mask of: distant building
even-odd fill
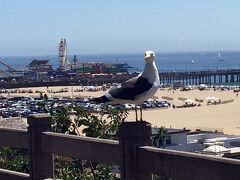
[[[125,72],[127,73],[129,68],[131,68],[128,64],[124,63],[125,64],[108,64],[100,62],[87,62],[83,63],[78,63],[73,67],[77,67],[74,69],[78,72],[85,73],[108,73],[106,74],[113,73],[121,73]]]
[[[52,64],[51,66],[48,62],[50,61],[48,60],[39,60],[35,59],[27,66],[28,70],[32,71],[41,72],[48,72],[52,70]]]
[[[34,81],[40,81],[46,78],[46,74],[49,72],[53,71],[52,66],[53,65],[48,64],[49,60],[37,60],[35,59],[27,66],[28,70],[25,74],[25,76],[24,74],[25,80]]]
[[[164,146],[165,149],[177,150],[182,151],[190,152],[194,152],[208,155],[221,156],[233,158],[240,159],[240,136],[228,135],[218,132],[203,131],[189,132],[189,130],[183,129],[178,129],[166,128],[167,131]],[[156,128],[152,128],[152,133],[153,135],[157,133],[157,132]],[[239,144],[237,145],[234,144]]]
[[[77,57],[78,56],[74,55],[71,66],[71,69],[76,69],[77,67],[77,61],[78,63]]]

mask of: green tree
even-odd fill
[[[112,139],[113,137],[116,133],[121,122],[125,120],[128,114],[128,113],[125,109],[117,108],[113,108],[107,107],[100,112],[99,115],[92,114],[86,111],[81,107],[78,106],[73,109],[76,111],[76,116],[74,120],[76,127],[79,127],[83,125],[84,127],[82,131],[86,136],[91,137],[99,138]]]
[[[159,127],[161,128],[157,128],[157,133],[153,138],[153,146],[158,147],[164,148],[166,143],[167,131],[167,129],[163,126]]]
[[[167,129],[163,126],[159,127],[161,128],[157,128],[157,132],[155,136],[153,138],[153,146],[156,147],[161,148],[165,148],[166,141],[167,135]],[[154,175],[153,176],[153,180],[169,180],[171,179],[164,177],[166,176]]]

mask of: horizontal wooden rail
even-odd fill
[[[0,176],[2,180],[28,180],[28,179],[30,180],[30,175],[28,174],[18,172],[2,169],[0,169]]]
[[[85,137],[63,134],[47,132],[43,132],[41,136],[41,147],[44,152],[52,153],[71,157],[83,159],[88,160],[95,162],[101,162],[109,164],[118,165],[120,164],[120,160],[119,143],[118,141],[104,139]]]
[[[224,180],[228,179],[235,180],[239,180],[240,176],[240,161],[238,160],[208,156],[199,154],[183,152],[178,151],[155,148],[147,146],[142,146],[144,147],[137,148],[136,155],[136,161],[137,171],[147,173],[155,173],[166,177],[175,179],[180,180],[204,180],[208,179],[215,180]]]
[[[22,130],[7,128],[0,128],[0,146],[5,146],[17,148],[28,148],[28,137],[27,130]]]

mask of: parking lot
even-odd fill
[[[78,106],[82,107],[88,111],[93,112],[100,112],[103,108],[104,104],[95,104],[91,102],[91,98],[71,98],[67,97],[57,98],[52,98],[46,99],[40,98],[20,97],[6,98],[2,97],[0,100],[0,117],[4,118],[19,117],[26,117],[31,114],[42,113],[46,112],[46,109],[52,108],[55,109],[58,107],[71,107]],[[168,101],[164,100],[157,100],[149,99],[151,100],[144,101],[142,105],[143,110],[144,109],[165,108],[171,107],[169,106],[171,105]],[[115,106],[114,107],[123,108],[128,109],[126,110],[131,110],[135,108],[135,105],[131,104],[122,104],[120,105],[113,105]],[[138,109],[141,106],[137,106]],[[109,105],[110,107],[114,106]]]

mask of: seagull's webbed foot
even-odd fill
[[[140,121],[144,120],[142,118],[142,104],[140,104]]]
[[[138,121],[138,120],[137,107],[136,105],[135,108],[136,121]]]

